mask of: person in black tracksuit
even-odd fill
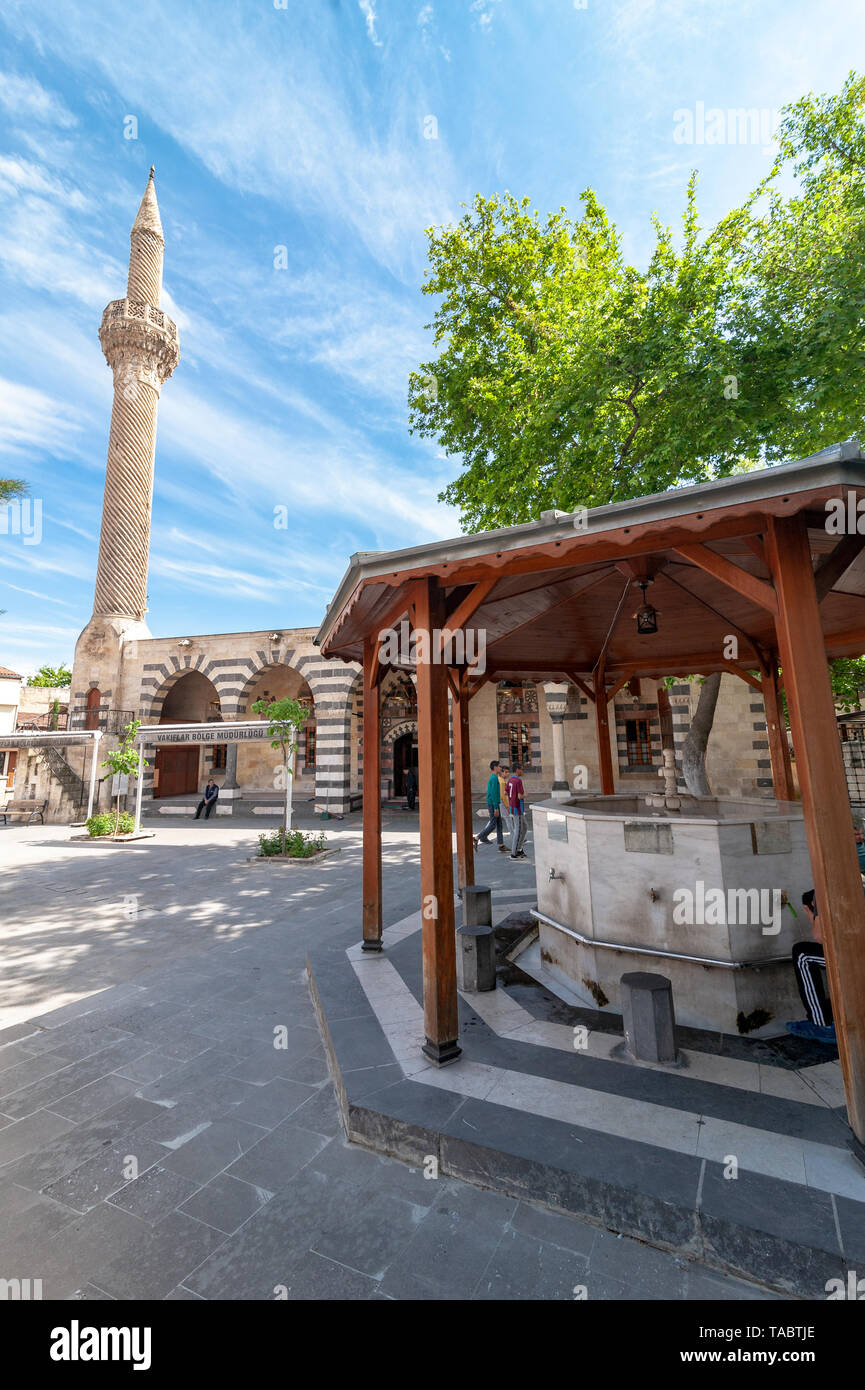
[[[827,982],[824,948],[822,942],[822,926],[819,918],[815,893],[812,888],[802,896],[802,904],[812,925],[813,940],[796,942],[791,950],[798,990],[807,1014],[807,1019],[786,1024],[787,1030],[797,1035],[828,1043],[836,1042],[832,1007]]]
[[[212,776],[208,781],[205,788],[203,799],[199,802],[195,815],[195,820],[200,817],[202,810],[205,810],[205,819],[209,818],[216,805],[218,796],[218,787]]]

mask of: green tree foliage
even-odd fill
[[[524,522],[555,505],[568,509],[602,504],[721,476],[763,462],[804,455],[865,429],[861,383],[865,366],[865,121],[865,79],[852,75],[838,96],[806,98],[784,109],[777,159],[767,177],[745,204],[701,235],[694,175],[689,182],[680,236],[653,219],[654,247],[645,271],[626,264],[617,231],[593,191],[583,193],[581,217],[573,221],[564,208],[544,218],[524,198],[480,195],[456,226],[428,230],[429,263],[424,292],[439,299],[431,326],[436,354],[409,377],[410,428],[462,458],[462,471],[441,496],[459,509],[467,530]]]
[[[743,388],[746,398],[752,389],[759,404],[759,442],[769,462],[803,456],[851,436],[862,437],[865,358],[865,79],[852,72],[838,95],[818,97],[812,94],[785,108],[779,134],[779,152],[752,219],[741,265],[743,293],[731,317],[743,364]],[[795,191],[789,195],[780,188],[795,179]]]
[[[4,479],[0,478],[0,505],[22,496],[26,493],[26,486],[21,480]]]
[[[27,682],[27,686],[55,688],[71,686],[72,674],[71,670],[61,663],[59,667],[42,666],[35,675],[30,677]]]
[[[590,507],[724,474],[751,457],[739,423],[742,408],[724,380],[736,376],[737,358],[724,328],[723,304],[748,217],[742,212],[701,241],[696,204],[696,179],[691,177],[679,249],[670,230],[654,220],[655,248],[645,273],[625,264],[619,236],[593,192],[583,194],[583,216],[573,222],[562,209],[543,220],[524,198],[479,196],[457,227],[428,232],[431,269],[423,292],[442,296],[432,326],[439,353],[410,377],[409,405],[411,430],[436,438],[449,454],[462,454],[465,469],[441,496],[459,508],[467,529],[483,529],[530,520],[549,507]]]

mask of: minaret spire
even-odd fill
[[[180,360],[177,327],[160,308],[164,239],[155,190],[153,167],[132,228],[127,298],[110,303],[104,311],[99,335],[103,351],[114,376],[114,390],[93,616],[143,622],[145,611],[158,399],[162,385]]]
[[[164,238],[155,189],[155,171],[152,165],[147,185],[130,233],[131,242],[127,296],[131,300],[144,300],[157,309],[160,303],[164,246]]]

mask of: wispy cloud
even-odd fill
[[[35,79],[6,72],[0,74],[0,107],[13,118],[24,121],[56,125],[62,128],[69,128],[77,124],[76,119],[60,98],[44,89]]]
[[[486,32],[490,30],[499,0],[471,0],[470,12],[477,17],[477,22],[482,32]]]
[[[29,455],[34,449],[53,450],[62,447],[70,432],[79,429],[74,410],[40,390],[0,377],[0,452],[9,455]]]
[[[273,505],[286,504],[308,516],[335,514],[361,521],[387,537],[408,527],[424,536],[442,536],[450,519],[446,510],[436,503],[432,485],[416,477],[412,479],[362,441],[328,441],[315,437],[287,437],[284,431],[229,410],[176,383],[174,391],[163,399],[160,429],[174,451],[192,457],[230,493],[245,498],[252,488],[262,498],[270,491]]]
[[[7,582],[6,587],[29,596],[34,597],[42,601],[47,602],[66,607],[74,607],[74,605],[65,600],[57,598],[56,596],[20,586]]]
[[[359,7],[364,17],[368,36],[374,45],[380,47],[382,41],[377,37],[376,28],[377,18],[375,8],[374,0],[358,0]]]
[[[13,12],[16,25],[64,57],[72,50],[122,96],[128,110],[151,110],[164,131],[222,182],[241,192],[291,204],[342,233],[357,236],[368,251],[391,270],[401,271],[421,245],[424,226],[449,219],[463,193],[447,152],[441,149],[432,163],[420,137],[414,150],[405,135],[416,123],[425,80],[421,72],[403,73],[399,86],[388,83],[386,102],[372,102],[348,81],[333,81],[334,52],[341,39],[326,11],[316,6],[314,29],[294,28],[290,46],[283,37],[281,12],[221,9],[219,25],[204,11],[189,10],[179,27],[174,6],[154,3],[147,6],[147,26],[151,50],[160,52],[159,64],[142,65],[127,38],[129,10],[124,0],[105,0],[82,27],[77,11],[51,6],[49,24],[44,4]],[[375,6],[365,0],[362,11],[375,34]]]

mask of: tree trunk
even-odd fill
[[[288,805],[288,756],[283,742],[283,781],[284,785],[283,812],[283,841],[282,850],[283,856],[287,855]]]
[[[708,739],[712,729],[722,673],[715,673],[707,677],[701,688],[697,708],[682,749],[682,771],[688,793],[694,796],[711,796],[711,790],[706,773],[705,762]]]

